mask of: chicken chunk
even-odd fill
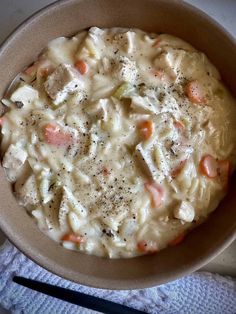
[[[16,179],[17,175],[24,164],[26,160],[27,156],[27,152],[21,147],[19,143],[15,144],[11,144],[8,149],[4,156],[2,164],[5,169],[6,167],[8,177],[10,181],[14,182]]]
[[[89,34],[92,36],[99,37],[103,35],[105,31],[103,29],[96,27],[91,27],[89,30]]]
[[[96,118],[97,119],[101,119],[105,121],[107,120],[108,106],[108,99],[99,99],[99,100],[93,103],[89,106],[86,107],[86,112],[91,116]]]
[[[168,75],[174,79],[176,79],[180,73],[181,64],[183,59],[185,55],[185,51],[181,50],[168,49],[171,51],[165,52],[164,52],[155,59],[154,64],[157,68],[163,68],[163,64],[164,66],[164,70]]]
[[[25,206],[32,205],[36,205],[39,201],[39,197],[37,188],[36,179],[34,175],[31,175],[19,189],[17,192],[17,197],[19,200],[20,205]]]
[[[153,104],[149,101],[147,97],[135,96],[133,96],[131,100],[131,108],[135,111],[139,113],[144,113],[148,114],[152,113],[156,114],[157,112],[157,110]]]
[[[174,217],[183,221],[187,222],[191,222],[193,221],[195,216],[195,212],[193,207],[190,203],[185,201],[181,201],[175,209],[174,212]]]
[[[126,31],[128,32],[121,33],[114,36],[114,42],[118,44],[119,46],[123,48],[124,52],[129,53],[129,54],[133,52],[134,48],[134,42],[135,32],[130,31]]]
[[[129,58],[125,57],[120,57],[120,59],[118,59],[118,62],[116,66],[115,65],[114,73],[117,78],[121,81],[129,82],[132,83],[135,81],[137,74],[137,68],[134,61],[131,61]]]
[[[38,99],[38,91],[29,85],[25,84],[22,84],[14,91],[10,98],[11,101],[16,102],[23,104],[22,107],[26,107],[30,105],[31,105],[34,100]]]
[[[46,91],[49,96],[53,101],[55,105],[59,105],[62,102],[67,98],[69,94],[74,92],[77,90],[81,92],[82,94],[82,90],[84,86],[82,79],[80,79],[79,74],[73,69],[71,65],[67,64],[60,64],[52,74],[48,76],[48,78],[44,85]]]

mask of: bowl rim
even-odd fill
[[[236,231],[233,227],[232,230],[229,230],[227,236],[218,243],[217,249],[213,248],[209,251],[198,258],[189,263],[187,269],[183,268],[166,276],[164,280],[160,280],[158,285],[175,280],[183,276],[188,275],[204,266],[204,265],[208,263],[230,245],[236,238]],[[146,288],[157,286],[157,280],[149,277],[145,280],[139,281],[135,279],[121,280],[118,282],[112,279],[99,279],[95,281],[93,276],[83,276],[82,274],[79,284],[85,285],[91,287],[101,289],[105,289],[124,290]],[[61,267],[57,267],[55,272],[52,266],[52,260],[45,265],[44,256],[24,246],[18,238],[14,236],[9,225],[6,225],[0,218],[0,227],[10,242],[22,253],[38,265],[50,272],[64,279],[77,283],[79,283],[70,276],[66,276]],[[58,5],[66,5],[77,2],[84,2],[88,0],[57,0],[36,11],[16,27],[3,41],[0,46],[0,58],[2,53],[11,43],[16,35],[21,32],[24,28],[33,21],[40,19],[41,16],[57,8]],[[220,24],[213,18],[195,6],[181,0],[163,0],[176,5],[180,5],[185,9],[190,11],[197,15],[221,31],[228,40],[236,47],[236,39]],[[159,0],[151,0],[156,2]]]

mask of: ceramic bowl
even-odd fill
[[[233,177],[229,193],[214,213],[210,215],[207,221],[190,233],[181,245],[163,250],[157,254],[129,259],[121,259],[111,260],[67,250],[46,236],[40,231],[31,217],[17,203],[14,197],[10,186],[5,177],[4,171],[1,167],[0,172],[1,185],[0,190],[0,227],[12,243],[39,265],[60,276],[78,283],[95,287],[113,289],[129,289],[142,288],[162,284],[188,274],[200,268],[225,249],[236,237],[236,181]],[[184,39],[198,49],[204,52],[220,71],[222,78],[231,91],[236,95],[236,45],[234,40],[224,29],[205,14],[182,1],[166,0],[68,0],[57,2],[45,8],[34,15],[25,22],[5,41],[0,50],[0,71],[1,75],[0,96],[2,97],[7,87],[17,73],[37,58],[38,54],[47,44],[52,39],[61,36],[70,36],[81,30],[91,26],[106,27],[135,27],[148,31],[160,33],[169,33]]]

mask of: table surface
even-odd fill
[[[0,42],[2,42],[7,35],[20,23],[34,12],[43,7],[55,1],[49,0],[39,0],[35,1],[29,0],[0,0],[0,18],[1,22],[0,35]],[[236,7],[236,0],[187,0],[185,1],[194,5],[207,13],[220,23],[236,38],[236,21],[235,17]],[[223,274],[236,276],[236,240],[234,243],[215,259],[202,269],[206,270]],[[5,239],[4,235],[0,232],[0,245]]]

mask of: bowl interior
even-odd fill
[[[236,186],[236,179],[233,178],[230,192],[218,208],[205,223],[190,233],[181,245],[163,250],[159,254],[130,259],[111,260],[66,250],[39,231],[36,225],[23,209],[18,206],[12,194],[10,186],[5,177],[2,167],[0,173],[1,182],[0,195],[1,200],[0,207],[0,226],[12,242],[29,257],[47,269],[61,276],[79,283],[101,288],[118,289],[126,289],[146,287],[166,282],[188,273],[200,267],[220,252],[236,237],[236,194],[232,192]],[[68,0],[59,2],[41,11],[21,26],[5,43],[0,51],[0,71],[1,75],[0,96],[4,94],[5,90],[15,75],[34,60],[51,39],[61,36],[70,36],[81,30],[91,26],[108,27],[120,26],[125,27],[136,27],[148,31],[160,33],[169,33],[180,37],[189,42],[198,49],[204,52],[220,71],[223,79],[236,96],[236,46],[231,37],[218,25],[210,20],[207,16],[180,1],[156,0]]]

